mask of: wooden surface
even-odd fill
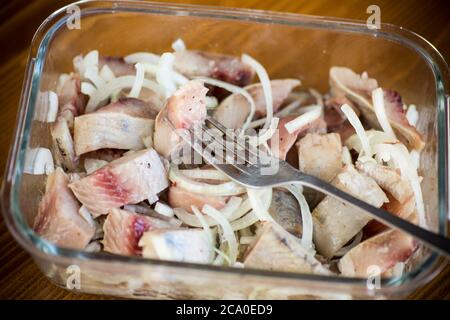
[[[447,1],[381,1],[375,0],[365,1],[271,0],[260,1],[254,0],[248,1],[228,0],[218,1],[199,0],[195,1],[171,1],[178,2],[217,5],[258,9],[366,20],[368,16],[365,9],[371,4],[380,5],[382,22],[393,23],[414,31],[429,40],[444,56],[449,62],[450,58],[450,23],[448,19],[449,6]],[[38,26],[50,13],[69,2],[60,0],[41,0],[37,1],[19,0],[12,1],[0,0],[0,42],[2,46],[0,53],[0,97],[1,107],[0,127],[3,133],[0,137],[0,165],[2,178],[13,131],[23,78],[29,44],[34,33]],[[7,230],[2,217],[0,220],[0,298],[15,299],[94,299],[99,297],[90,295],[77,295],[54,286],[42,275],[30,257],[14,240]],[[448,267],[432,281],[412,294],[410,299],[450,299],[450,267]]]

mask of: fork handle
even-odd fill
[[[331,196],[335,197],[344,202],[352,206],[360,209],[366,212],[379,221],[391,227],[405,232],[426,244],[433,249],[445,256],[450,257],[450,240],[444,236],[427,230],[396,216],[389,212],[371,205],[337,188],[332,185],[321,180],[313,176],[307,175],[296,170],[296,181],[292,181],[319,191]]]

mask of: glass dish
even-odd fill
[[[274,298],[293,299],[316,298],[402,298],[418,287],[430,281],[443,267],[443,263],[436,254],[422,250],[421,258],[402,276],[382,280],[379,287],[372,289],[367,286],[367,279],[357,279],[190,264],[76,251],[58,247],[39,237],[30,227],[44,188],[45,176],[35,176],[22,173],[28,148],[50,147],[49,125],[33,120],[39,91],[55,90],[58,74],[72,71],[72,60],[75,55],[97,49],[103,54],[117,56],[139,51],[162,52],[170,50],[170,45],[176,38],[182,38],[189,48],[238,55],[248,53],[263,63],[272,78],[295,77],[301,79],[303,88],[313,87],[325,93],[328,89],[328,70],[333,65],[347,66],[359,72],[366,71],[384,87],[393,88],[401,93],[405,101],[416,104],[420,113],[419,130],[424,134],[427,144],[420,161],[425,203],[431,226],[437,233],[446,234],[449,201],[448,184],[448,111],[450,83],[449,70],[444,60],[434,47],[421,37],[394,25],[383,25],[377,30],[370,30],[364,23],[338,19],[259,11],[185,5],[159,4],[145,2],[85,1],[77,3],[81,16],[80,29],[69,29],[67,22],[74,23],[73,10],[61,9],[52,14],[40,27],[32,42],[23,87],[16,129],[3,184],[3,210],[9,229],[19,243],[33,256],[43,273],[57,285],[65,287],[72,282],[74,272],[80,270],[81,287],[75,291],[139,298]]]

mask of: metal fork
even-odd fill
[[[445,256],[450,257],[450,240],[444,236],[431,232],[396,216],[384,210],[371,205],[347,193],[320,179],[297,170],[285,161],[272,158],[268,160],[279,162],[277,172],[271,175],[260,175],[264,165],[261,158],[264,154],[254,149],[247,143],[222,125],[214,119],[208,116],[201,127],[182,131],[176,131],[179,135],[185,141],[208,162],[232,180],[249,188],[275,187],[290,184],[298,184],[309,187],[334,197],[352,206],[364,211],[377,220],[391,227],[404,231],[427,245],[431,248]],[[217,147],[226,152],[216,153]],[[265,163],[267,164],[268,155],[265,155]],[[232,142],[232,146],[228,143],[224,143],[224,138],[226,142]],[[207,141],[212,142],[207,145]]]

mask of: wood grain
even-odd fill
[[[365,9],[371,4],[378,4],[381,9],[381,18],[383,22],[400,25],[423,36],[436,46],[446,59],[450,60],[450,24],[448,20],[449,5],[447,1],[439,1],[425,2],[417,0],[393,1],[365,1],[353,0],[343,1],[299,0],[295,1],[283,0],[248,1],[230,0],[217,1],[209,0],[194,0],[192,1],[170,1],[198,4],[258,9],[365,20],[368,16]],[[29,45],[32,37],[39,24],[53,11],[70,2],[62,0],[45,0],[35,1],[19,0],[13,1],[1,0],[0,5],[0,42],[2,46],[0,53],[0,98],[2,115],[0,125],[3,133],[0,137],[0,168],[4,169],[12,137]],[[8,231],[2,218],[0,218],[0,298],[13,299],[97,299],[102,297],[83,294],[78,295],[54,286],[42,275],[30,257],[14,240]],[[434,280],[412,294],[410,299],[450,299],[450,267],[448,266]]]

